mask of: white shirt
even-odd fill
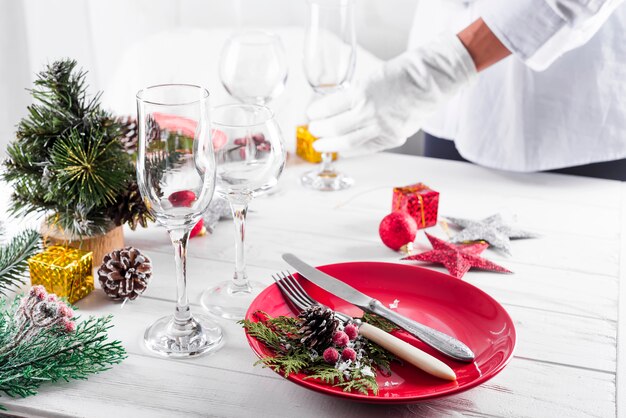
[[[480,73],[476,82],[466,88],[440,109],[424,126],[424,130],[433,135],[453,140],[461,155],[471,161],[489,167],[517,171],[544,170],[626,158],[626,6],[620,6],[622,0],[478,0],[474,1],[452,0],[419,0],[409,46],[413,48],[428,41],[443,31],[459,31],[481,16],[491,30],[514,55]]]

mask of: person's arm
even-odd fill
[[[609,18],[615,9],[623,4],[623,0],[516,0],[512,1],[498,0],[482,0],[476,3],[476,11],[493,34],[510,51],[530,68],[539,71],[544,70],[563,54],[586,43],[602,26]]]
[[[500,41],[485,23],[482,18],[480,18],[464,29],[457,35],[471,56],[477,71],[479,72],[498,62],[511,54],[511,53]]]
[[[594,34],[624,0],[482,0],[475,3],[479,19],[456,35],[444,33],[431,42],[401,55],[386,63],[354,91],[347,90],[321,97],[310,105],[307,111],[310,132],[319,139],[312,144],[318,152],[341,152],[343,156],[378,151],[401,145],[410,135],[419,130],[424,120],[474,78],[479,70],[484,70],[512,53],[534,71],[544,69],[565,52],[582,44]]]

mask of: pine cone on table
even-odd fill
[[[124,150],[129,153],[134,153],[137,151],[138,141],[138,124],[136,119],[132,117],[128,116],[129,117],[122,117],[118,118],[118,122],[120,123],[121,127],[121,134],[119,139],[122,144]]]
[[[117,122],[121,125],[121,134],[119,139],[125,151],[132,154],[137,152],[138,142],[138,124],[137,119],[130,116],[117,118]],[[147,141],[154,140],[160,136],[160,128],[154,118],[149,116],[146,120],[146,137]]]
[[[137,249],[133,247],[127,247],[120,250],[116,250],[111,252],[104,257],[102,264],[97,272],[99,281],[104,292],[111,298],[115,300],[122,300],[127,298],[134,301],[146,288],[152,274],[152,267],[150,259],[144,255]]]
[[[339,322],[334,316],[333,311],[328,308],[320,306],[314,306],[302,311],[299,316],[300,322],[299,334],[301,335],[300,342],[309,348],[321,352],[326,348],[332,345],[332,339]]]
[[[116,202],[107,208],[107,213],[111,220],[118,226],[128,224],[132,230],[135,230],[138,224],[145,228],[149,221],[154,221],[154,217],[150,213],[147,208],[140,193],[137,182],[134,180],[128,184],[127,188],[123,192],[119,193]]]

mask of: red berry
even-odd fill
[[[267,142],[259,144],[256,148],[258,150],[256,151],[267,152],[271,151],[271,147],[270,143]]]
[[[175,192],[170,195],[168,199],[172,205],[172,206],[177,207],[189,207],[193,202],[196,198],[195,192],[188,190],[183,190],[181,191]]]
[[[252,134],[252,139],[256,145],[259,145],[267,142],[263,133],[258,133],[253,135]]]
[[[342,360],[352,360],[352,361],[356,360],[356,352],[354,349],[347,347],[346,346],[342,352],[341,356]]]
[[[196,236],[201,236],[205,235],[206,231],[206,229],[204,225],[203,219],[200,219],[196,225],[193,228],[190,233],[190,238],[192,238]]]
[[[66,317],[64,317],[61,322],[61,325],[67,333],[71,333],[75,331],[76,327],[76,323]]]
[[[339,358],[339,354],[337,350],[332,347],[328,347],[323,353],[323,357],[326,362],[332,364],[336,363]]]
[[[344,347],[348,344],[349,340],[349,339],[348,335],[344,332],[342,331],[338,331],[334,333],[333,338],[333,343],[338,347]]]
[[[349,339],[352,340],[356,339],[359,333],[358,331],[358,327],[357,326],[353,324],[349,324],[344,328],[344,332],[348,335]]]
[[[379,234],[384,244],[390,248],[397,251],[405,245],[412,243],[415,239],[417,231],[417,223],[408,213],[404,212],[396,211],[384,217],[379,226]]]

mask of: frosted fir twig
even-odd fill
[[[19,297],[10,305],[4,300],[0,300],[0,393],[13,397],[18,396],[23,397],[34,395],[41,384],[76,379],[85,379],[90,375],[104,371],[126,358],[126,352],[119,341],[109,341],[107,330],[111,327],[110,316],[99,318],[90,317],[82,321],[78,321],[71,306],[60,300],[54,294],[48,294],[42,286],[35,286],[25,295]]]

